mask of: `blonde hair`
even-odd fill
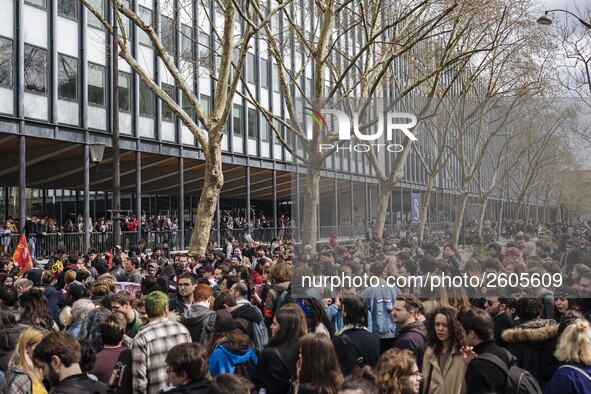
[[[591,327],[590,323],[583,319],[577,319],[574,323],[568,326],[559,338],[555,355],[559,361],[581,363],[588,366],[591,366]]]
[[[27,328],[20,334],[12,356],[9,362],[9,369],[15,366],[24,370],[28,377],[31,379],[32,383],[41,382],[43,378],[42,370],[34,366],[31,356],[27,352],[27,347],[36,345],[42,341],[46,334],[46,332],[33,328]]]
[[[77,273],[76,270],[68,270],[64,275],[64,280],[66,284],[66,288],[71,282],[73,282],[76,278]]]
[[[88,299],[79,299],[73,303],[72,307],[66,306],[60,314],[59,318],[60,322],[63,326],[67,327],[74,323],[82,320],[90,310],[94,309],[95,307],[94,303]]]

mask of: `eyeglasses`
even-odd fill
[[[500,303],[499,301],[486,300],[486,305],[491,306],[495,304]]]

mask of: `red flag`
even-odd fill
[[[108,262],[108,270],[110,271],[112,269],[113,257],[113,249],[111,248],[110,250]]]
[[[25,272],[33,268],[33,263],[32,258],[29,251],[27,240],[25,234],[22,234],[21,238],[14,252],[13,257],[13,261],[18,264],[19,268],[24,272]]]

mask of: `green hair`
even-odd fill
[[[145,300],[145,307],[146,313],[149,318],[161,317],[165,316],[167,307],[169,306],[169,300],[168,296],[164,293],[160,291],[154,291],[147,296]]]

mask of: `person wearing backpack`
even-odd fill
[[[467,393],[474,394],[505,393],[509,387],[515,387],[517,391],[511,391],[514,393],[541,394],[540,387],[530,373],[522,374],[521,384],[512,380],[514,375],[509,372],[515,360],[511,353],[496,344],[494,338],[494,324],[491,316],[484,310],[472,308],[459,312],[458,319],[464,331],[464,342],[466,346],[462,351],[463,359],[467,366],[465,377],[465,382]],[[504,364],[505,368],[501,368]]]
[[[261,311],[250,303],[247,298],[248,290],[246,284],[240,282],[235,284],[231,288],[231,292],[235,298],[236,306],[230,310],[233,318],[247,334],[254,344],[257,351],[262,351],[264,347],[268,342],[268,333],[267,328],[264,323]]]
[[[264,302],[264,312],[266,325],[270,328],[273,321],[273,317],[275,313],[282,305],[280,305],[282,296],[287,295],[287,291],[290,283],[292,272],[291,266],[284,262],[282,262],[275,265],[270,271],[269,275],[272,285],[268,293]]]

